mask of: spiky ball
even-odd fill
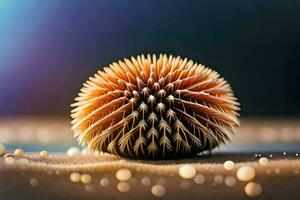
[[[76,103],[72,104],[74,108],[71,115],[73,119],[72,126],[76,136],[81,144],[87,144],[90,149],[114,154],[129,158],[148,159],[166,159],[191,156],[206,150],[211,150],[220,144],[229,140],[234,127],[239,124],[237,117],[239,108],[239,104],[234,96],[230,86],[218,73],[200,64],[195,63],[191,60],[161,54],[158,58],[154,55],[141,55],[136,58],[126,59],[122,61],[112,63],[109,67],[105,67],[87,81],[76,99]]]

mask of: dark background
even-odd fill
[[[103,66],[107,65],[113,61],[143,53],[159,53],[164,52],[169,54],[185,56],[211,67],[221,73],[231,84],[242,105],[242,116],[299,116],[300,110],[299,74],[300,70],[299,54],[300,38],[300,1],[282,0],[254,0],[248,1],[234,0],[180,1],[176,0],[168,1],[155,0],[150,1],[108,0],[28,0],[24,1],[14,0],[0,0],[0,116],[33,115],[69,115],[71,103],[85,80]]]

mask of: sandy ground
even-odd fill
[[[61,118],[0,118],[0,143],[6,144],[7,149],[22,148],[26,151],[35,151],[35,153],[25,153],[25,158],[29,160],[28,165],[21,164],[19,159],[12,165],[5,164],[4,157],[0,157],[0,199],[11,200],[26,199],[84,199],[95,199],[99,200],[106,199],[170,199],[174,200],[181,199],[203,200],[216,199],[228,199],[232,200],[239,199],[293,199],[298,200],[300,195],[300,160],[298,144],[300,144],[300,119],[241,119],[241,127],[237,128],[237,133],[232,137],[233,141],[228,144],[230,151],[221,148],[221,152],[215,152],[210,156],[206,155],[188,159],[165,161],[148,161],[128,160],[106,154],[100,156],[88,155],[82,155],[70,157],[63,153],[52,153],[59,151],[63,151],[76,144],[71,132],[69,119]],[[251,166],[255,171],[255,177],[251,180],[259,184],[262,189],[261,194],[255,197],[251,197],[245,193],[245,187],[250,181],[242,181],[237,178],[236,173],[243,166]],[[178,172],[181,166],[186,164],[193,166],[196,170],[196,175],[190,179],[181,178]],[[71,182],[70,173],[90,174],[92,179],[90,183]],[[133,175],[126,181],[118,181],[115,173],[122,168],[129,169]],[[234,170],[229,171],[224,169],[223,163],[228,160],[232,160],[235,164]],[[45,149],[51,151],[49,158],[41,159],[37,152]],[[261,166],[257,161],[263,156],[269,159],[268,166]],[[165,191],[153,192],[153,187],[158,184]],[[161,197],[155,196],[159,194],[163,195]],[[101,185],[101,181],[107,183]],[[282,153],[286,151],[286,156]]]
[[[5,163],[3,158],[0,159],[0,199],[112,199],[253,199],[287,199],[299,199],[300,191],[300,160],[296,154],[290,154],[284,155],[281,153],[276,154],[272,153],[272,159],[268,153],[261,156],[268,157],[269,162],[267,166],[261,166],[258,162],[260,156],[255,157],[253,153],[243,154],[228,153],[224,154],[220,153],[182,160],[170,161],[149,161],[127,160],[105,154],[97,157],[93,155],[85,156],[80,155],[70,157],[65,154],[51,154],[47,159],[41,159],[36,153],[24,155],[30,162],[26,165],[22,165],[17,162],[13,165],[9,165]],[[236,173],[239,168],[246,165],[255,169],[255,176],[252,181],[260,184],[262,188],[262,193],[256,197],[249,197],[244,190],[245,186],[249,181],[245,182],[241,181],[236,177]],[[189,179],[183,179],[178,173],[180,167],[187,163],[195,167],[197,174],[204,177],[203,183],[195,183],[195,178]],[[123,168],[130,169],[132,176],[125,185],[128,191],[122,193],[118,187],[119,182],[115,175],[117,170]],[[91,182],[87,184],[81,183],[75,183],[70,180],[70,176],[71,172],[88,173],[92,178]],[[165,194],[161,197],[156,197],[150,189],[157,184],[162,185],[165,189]],[[225,170],[223,164],[227,160],[231,160],[235,162],[235,167],[232,171]],[[100,181],[104,178],[108,179],[110,183],[106,186],[101,186]],[[236,180],[235,184],[229,186],[227,180]],[[146,177],[150,182],[148,185],[141,182]]]

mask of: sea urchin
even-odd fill
[[[191,60],[161,54],[158,58],[154,55],[140,56],[122,61],[112,63],[109,67],[105,67],[83,84],[83,87],[73,106],[72,115],[72,129],[81,144],[87,144],[90,149],[98,151],[107,152],[129,158],[146,159],[166,159],[191,156],[203,151],[212,149],[229,140],[234,127],[239,124],[238,119],[239,104],[234,96],[230,86],[217,72],[200,64],[195,63]]]

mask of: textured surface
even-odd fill
[[[74,143],[69,126],[69,119],[55,118],[8,118],[0,120],[0,141],[5,144],[6,149],[13,152],[15,148],[22,148],[25,152],[25,157],[31,161],[26,168],[22,168],[18,165],[6,165],[0,156],[0,199],[14,200],[25,199],[129,199],[158,199],[151,191],[152,187],[157,184],[163,185],[167,193],[160,199],[238,199],[252,199],[245,194],[244,188],[248,182],[239,181],[236,177],[236,173],[239,167],[246,165],[254,168],[256,175],[253,180],[261,185],[263,193],[255,199],[286,199],[287,195],[291,199],[299,200],[300,166],[299,159],[300,127],[299,119],[241,119],[241,127],[237,128],[237,134],[235,134],[231,145],[221,147],[221,153],[217,150],[210,156],[204,156],[193,158],[168,161],[154,161],[126,160],[106,154],[100,157],[90,156],[81,156],[68,157],[65,153],[55,154],[50,151],[48,159],[40,159],[37,152],[29,155],[29,151],[40,151],[45,149],[51,151],[65,151]],[[187,163],[194,165],[198,175],[202,175],[206,179],[196,183],[194,179],[186,180],[181,178],[177,173],[180,166]],[[120,192],[118,188],[119,182],[116,178],[116,171],[121,168],[131,169],[132,177],[128,182],[130,189],[126,192]],[[71,172],[87,173],[91,175],[92,181],[87,184],[70,182],[70,176]],[[235,170],[229,171],[224,169],[223,164],[227,159],[235,162]],[[258,161],[261,156],[267,157],[270,162],[267,166],[258,165]],[[99,183],[102,179],[109,180],[109,184],[105,187]],[[142,182],[146,176],[150,179],[150,184],[145,186]],[[235,177],[236,182],[232,187],[228,186],[228,180],[235,180],[231,177]],[[32,186],[32,180],[38,180],[38,186]]]
[[[257,199],[283,199],[287,196],[291,199],[297,199],[300,194],[298,189],[300,181],[300,160],[293,154],[286,155],[273,153],[273,158],[269,158],[269,162],[268,166],[259,166],[258,159],[251,153],[247,154],[216,154],[211,157],[202,157],[191,159],[172,161],[161,161],[157,162],[149,161],[138,161],[122,160],[118,158],[106,155],[97,158],[93,156],[81,156],[69,157],[61,154],[53,154],[47,159],[40,159],[36,154],[26,155],[30,162],[26,168],[21,168],[19,165],[9,166],[4,163],[2,157],[0,160],[0,194],[2,199],[28,199],[32,198],[37,199],[159,199],[151,191],[152,186],[156,184],[162,185],[167,191],[161,199],[252,199],[244,193],[244,188],[247,183],[239,180],[236,178],[236,172],[239,167],[245,165],[253,167],[256,173],[254,181],[260,184],[263,190],[261,194]],[[197,184],[194,179],[186,180],[180,177],[178,174],[179,167],[188,163],[195,167],[197,174],[204,177],[203,182]],[[132,177],[125,183],[129,184],[129,191],[123,192],[119,191],[118,187],[119,181],[115,178],[116,171],[121,168],[129,169],[132,173]],[[86,173],[90,174],[92,178],[91,182],[87,184],[71,182],[69,177],[72,172]],[[229,159],[235,161],[235,168],[231,171],[224,170],[223,162]],[[229,177],[234,178],[236,182],[230,187],[226,181]],[[109,184],[105,187],[99,183],[103,178],[109,180]],[[150,180],[149,186],[142,183],[142,179],[146,177]],[[39,184],[33,186],[31,183],[32,179],[37,180]],[[263,156],[270,156],[266,152]]]
[[[161,54],[157,59],[155,55],[141,56],[114,63],[100,71],[87,81],[76,99],[77,102],[72,105],[76,107],[72,112],[72,128],[80,142],[88,145],[90,149],[111,153],[131,158],[148,159],[162,159],[191,156],[205,150],[210,150],[222,143],[230,140],[230,135],[233,131],[233,127],[239,124],[237,117],[239,108],[239,104],[234,96],[229,84],[214,71],[200,64],[195,63],[191,60]]]

